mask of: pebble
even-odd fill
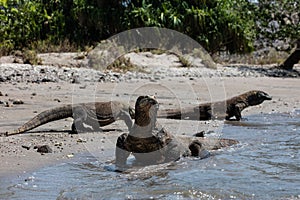
[[[67,158],[73,158],[75,156],[73,154],[69,154],[68,153]]]
[[[143,79],[149,80],[155,82],[166,78],[179,77],[185,77],[191,80],[194,80],[199,77],[277,77],[300,77],[300,72],[296,71],[288,71],[279,69],[263,68],[260,66],[225,66],[217,67],[217,69],[201,68],[171,68],[161,67],[149,68],[147,73],[145,73],[134,71],[123,73],[121,73],[110,71],[103,72],[88,68],[70,68],[62,67],[60,68],[52,66],[34,66],[26,64],[21,64],[9,63],[7,64],[0,64],[0,73],[2,78],[1,81],[14,83],[19,82],[31,82],[35,83],[48,82],[56,82],[63,81],[75,83],[92,82],[116,82],[129,81]],[[80,89],[85,89],[85,84],[82,85]],[[14,76],[11,74],[19,74]]]
[[[59,103],[61,102],[61,100],[57,98],[56,98],[53,100]]]
[[[5,102],[4,105],[6,107],[13,107],[13,104],[10,102]]]
[[[77,141],[79,143],[83,143],[87,142],[87,141],[81,138],[78,138]]]
[[[35,178],[34,176],[30,176],[24,180],[25,182],[29,181],[33,181]]]
[[[80,89],[86,89],[87,85],[86,84],[84,85],[79,86]]]
[[[23,104],[24,104],[24,101],[23,101],[19,99],[15,99],[17,100],[12,100],[12,104],[18,105]]]
[[[32,145],[22,145],[22,148],[26,148],[24,149],[29,150],[31,146]]]
[[[63,143],[61,142],[56,142],[58,143],[54,143],[54,146],[62,146]]]
[[[52,150],[49,145],[38,145],[33,147],[35,148],[33,149],[37,149],[37,153],[38,152],[43,154],[44,153],[52,153]]]

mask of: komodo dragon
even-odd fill
[[[163,110],[158,112],[158,118],[178,119],[197,120],[223,119],[230,120],[233,116],[237,121],[241,120],[241,112],[246,108],[250,106],[254,106],[260,104],[266,100],[270,100],[273,98],[266,93],[262,91],[257,90],[253,90],[231,98],[224,101],[208,103],[199,104],[198,106],[184,108],[180,110],[178,109],[169,109]]]
[[[14,135],[23,133],[42,125],[50,122],[70,117],[74,119],[72,126],[72,133],[91,131],[91,129],[83,126],[84,124],[88,125],[92,127],[94,131],[99,131],[100,127],[108,125],[114,122],[119,119],[124,120],[129,130],[132,126],[132,118],[134,118],[134,109],[127,105],[123,103],[115,101],[111,101],[107,102],[95,102],[75,104],[69,104],[59,107],[44,111],[39,114],[14,131],[3,133],[1,134],[7,136]]]
[[[158,109],[159,105],[156,99],[150,96],[141,96],[136,100],[135,111],[135,122],[132,128],[129,132],[129,134],[125,133],[118,137],[117,141],[115,154],[116,158],[116,166],[121,169],[126,167],[126,161],[131,152],[134,156],[137,165],[146,165],[163,163],[177,160],[182,156],[196,156],[202,158],[206,158],[209,154],[208,150],[218,149],[222,147],[233,145],[238,143],[238,141],[229,139],[208,138],[181,136],[176,136],[171,134],[163,128],[159,128],[156,122]]]

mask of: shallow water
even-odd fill
[[[114,165],[97,160],[91,155],[87,154],[83,155],[75,161],[70,163],[64,163],[42,169],[15,180],[0,180],[0,199],[106,199],[300,199],[300,109],[290,113],[277,113],[248,116],[246,121],[226,123],[223,128],[223,137],[238,139],[241,143],[234,147],[218,151],[212,156],[206,159],[185,158],[175,163],[138,168],[126,173],[113,173]]]

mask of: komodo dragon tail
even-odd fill
[[[37,115],[33,118],[17,129],[13,131],[9,132],[7,132],[3,135],[8,136],[19,134],[20,134],[33,129],[39,126],[47,123],[50,122],[66,118],[71,117],[72,117],[73,113],[72,109],[72,105],[67,105],[59,107],[44,111]]]

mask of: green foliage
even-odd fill
[[[282,0],[273,0],[272,2],[265,0],[260,0],[258,5],[255,10],[255,14],[257,23],[257,34],[259,38],[263,38],[273,42],[275,39],[287,41],[290,39],[293,40],[299,39],[300,31],[300,1]]]
[[[111,70],[117,72],[125,72],[129,71],[140,70],[139,68],[138,70],[138,67],[130,62],[130,58],[126,58],[123,56],[121,56],[108,66],[107,67],[108,70]]]
[[[133,28],[152,26],[170,28],[186,34],[200,43],[211,53],[219,51],[238,52],[250,52],[257,35],[271,39],[288,37],[295,38],[299,36],[299,2],[295,1],[281,0],[270,1],[260,0],[258,5],[242,0],[172,0],[163,0],[159,1],[151,0],[97,0],[93,1],[83,0],[0,0],[0,54],[6,54],[15,49],[35,48],[37,44],[62,45],[67,41],[73,48],[65,48],[60,46],[64,49],[74,49],[73,46],[82,47],[98,42],[120,32]],[[269,28],[272,21],[279,21],[280,30],[270,32]],[[298,18],[297,24],[290,17]]]
[[[130,22],[130,28],[149,26],[165,27],[179,31],[188,35],[202,44],[208,51],[213,52],[221,50],[226,50],[232,52],[250,52],[253,48],[252,43],[255,35],[254,26],[253,13],[249,12],[243,15],[243,9],[250,4],[246,1],[240,0],[224,0],[198,1],[164,0],[159,2],[152,0],[137,0],[132,2],[127,10],[126,21]]]
[[[111,1],[99,0],[95,1],[79,0],[0,0],[0,17],[1,21],[0,34],[0,44],[1,42],[0,51],[4,52],[8,52],[12,49],[20,49],[24,47],[27,47],[40,41],[46,41],[46,43],[50,43],[58,45],[63,41],[68,41],[72,44],[74,43],[80,46],[84,46],[108,37],[121,30],[121,17],[123,8],[122,1]]]
[[[10,46],[14,48],[20,48],[27,45],[30,40],[34,40],[40,38],[41,26],[40,24],[44,21],[47,16],[43,14],[41,5],[30,1],[26,1],[16,0],[12,1],[6,0],[8,1],[1,1],[0,4],[1,9],[0,10],[1,27],[0,30],[1,40],[0,38],[1,43],[5,46]]]
[[[178,12],[181,8],[187,6],[186,2],[182,2],[177,0],[173,1],[162,1],[156,2],[158,1],[141,0],[143,1],[132,1],[127,10],[127,16],[126,21],[130,22],[129,26],[149,26],[166,27],[175,29],[182,25],[182,13]]]

